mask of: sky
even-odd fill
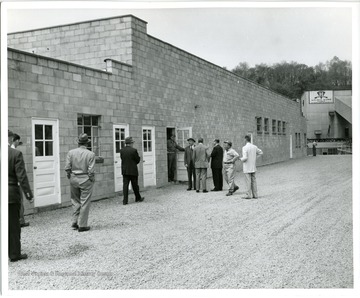
[[[324,63],[336,56],[343,60],[352,61],[352,27],[351,8],[343,6],[337,7],[316,6],[298,7],[294,4],[287,7],[236,7],[224,7],[220,6],[213,8],[205,5],[205,8],[190,8],[186,5],[181,8],[154,8],[150,5],[136,5],[137,8],[127,9],[85,9],[91,7],[91,1],[89,6],[84,4],[82,9],[67,8],[47,9],[8,9],[8,32],[15,32],[65,24],[120,15],[132,14],[147,22],[147,30],[148,34],[182,49],[217,65],[232,70],[241,62],[246,62],[252,67],[263,62],[270,65],[284,61],[289,62],[293,61],[315,67],[320,61]]]

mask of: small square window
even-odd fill
[[[262,133],[262,118],[260,117],[256,117],[257,133]]]
[[[88,115],[79,114],[78,117],[78,135],[85,133],[88,135],[90,141],[88,147],[86,148],[93,152],[97,155],[95,156],[100,156],[100,152],[99,147],[100,149],[99,140],[99,124],[100,116]]]

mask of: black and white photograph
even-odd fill
[[[130,297],[166,297],[170,296],[215,297],[356,297],[359,293],[359,151],[359,49],[360,1],[270,1],[256,2],[234,1],[132,1],[1,1],[1,295],[16,297],[27,293],[75,295],[103,294]]]

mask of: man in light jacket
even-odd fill
[[[196,177],[196,192],[200,192],[200,179],[201,181],[202,189],[204,193],[208,192],[206,188],[207,170],[209,166],[209,158],[210,156],[207,151],[208,148],[204,145],[203,144],[203,138],[199,138],[198,140],[198,144],[195,148],[193,152],[194,161],[195,165]]]
[[[250,136],[246,135],[245,137],[246,145],[242,149],[242,158],[239,159],[243,162],[243,171],[245,175],[247,190],[245,199],[249,199],[253,198],[256,199],[258,198],[257,189],[256,176],[255,178],[256,168],[256,160],[257,156],[259,156],[263,154],[262,150],[255,145],[251,144],[251,140]]]

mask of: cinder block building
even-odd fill
[[[70,188],[64,170],[66,153],[77,145],[75,139],[83,131],[91,137],[91,149],[97,154],[96,179],[93,199],[112,197],[122,190],[121,163],[119,151],[124,145],[125,136],[132,135],[142,160],[139,166],[139,178],[140,188],[167,186],[167,138],[175,131],[179,145],[186,146],[187,137],[202,138],[211,146],[213,138],[232,140],[234,149],[240,152],[244,142],[244,134],[251,134],[253,140],[264,152],[264,156],[259,160],[260,166],[306,156],[306,122],[301,112],[301,104],[242,78],[222,68],[147,34],[146,22],[131,15],[123,16],[22,32],[8,34],[9,105],[9,128],[23,137],[24,145],[18,148],[23,151],[30,181],[35,193],[35,208],[26,207],[28,214],[44,208],[70,205]],[[178,156],[177,180],[187,180],[182,152]]]
[[[301,98],[302,104],[302,110],[307,122],[307,136],[309,140],[308,148],[311,148],[314,140],[318,143],[317,152],[324,155],[331,154],[337,154],[346,152],[351,154],[352,132],[352,90],[319,90],[315,91],[305,91]]]

